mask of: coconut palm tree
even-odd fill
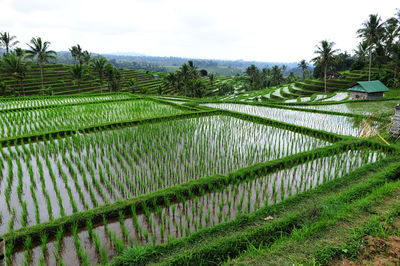
[[[303,59],[303,61],[302,59],[298,65],[298,67],[302,69],[302,78],[304,82],[305,76],[305,72],[308,68],[307,62]]]
[[[14,53],[15,52],[17,56],[19,56],[23,57],[25,55],[25,51],[21,48],[18,47],[14,49]]]
[[[0,43],[5,47],[6,51],[6,55],[10,54],[9,53],[9,50],[14,46],[20,42],[14,39],[16,39],[16,36],[9,36],[11,35],[7,32],[3,32],[5,33],[0,33]]]
[[[92,66],[94,71],[97,72],[97,73],[99,77],[101,86],[102,86],[103,82],[103,77],[106,66],[108,63],[108,61],[103,57],[96,57],[91,60],[91,66]]]
[[[7,56],[3,58],[1,62],[0,67],[1,72],[6,73],[12,76],[19,84],[20,88],[19,95],[22,91],[23,95],[25,95],[23,83],[23,81],[25,77],[28,70],[27,64],[26,63],[21,56],[17,56],[14,52],[10,52]]]
[[[216,79],[216,74],[212,73],[211,72],[208,76],[209,80],[211,86],[213,86]]]
[[[164,77],[163,82],[165,86],[171,88],[175,90],[179,90],[178,89],[179,78],[177,73],[171,73],[173,72],[169,73]]]
[[[356,49],[354,51],[355,53],[361,61],[364,61],[367,54],[369,45],[367,41],[363,41],[358,44]]]
[[[394,69],[394,78],[397,79],[397,74],[400,68],[400,41],[398,41],[390,47],[390,64],[393,65]]]
[[[137,83],[135,78],[130,78],[127,83],[127,84],[130,89],[132,93],[135,93],[136,89],[136,85]]]
[[[86,50],[84,51],[83,51],[82,56],[82,60],[87,66],[89,63],[91,58],[91,54]]]
[[[79,92],[80,92],[80,85],[82,80],[84,76],[84,68],[80,65],[75,65],[70,69],[70,73],[72,77],[72,78],[77,84]]]
[[[79,44],[75,45],[77,46],[72,46],[69,50],[71,54],[71,55],[74,59],[74,63],[76,64],[78,62],[82,67],[83,61],[83,51]]]
[[[109,89],[111,93],[114,89],[114,91],[119,90],[120,86],[121,76],[122,78],[120,71],[111,64],[110,63],[106,65],[105,70],[105,76],[107,77]]]
[[[276,65],[272,67],[271,71],[271,75],[272,85],[274,86],[278,85],[283,81],[283,77],[282,70],[278,65]]]
[[[312,59],[315,65],[319,65],[323,67],[324,77],[324,84],[325,94],[327,91],[327,87],[326,80],[328,68],[329,64],[333,62],[335,58],[335,53],[339,51],[338,50],[334,50],[333,47],[335,44],[334,42],[330,42],[326,40],[322,40],[320,43],[320,46],[316,46],[317,50],[314,51],[315,54],[318,54],[318,56]]]
[[[369,45],[369,71],[368,80],[370,80],[371,76],[372,55],[372,51],[373,45],[376,45],[379,41],[382,36],[384,31],[384,26],[382,22],[381,24],[381,18],[377,15],[379,14],[369,14],[369,19],[362,23],[362,28],[358,29],[357,31],[358,37],[362,38],[367,41],[368,41]]]
[[[384,24],[384,42],[386,47],[385,48],[385,52],[388,53],[391,46],[394,40],[399,36],[400,36],[400,27],[399,22],[396,18],[392,17],[387,20],[386,21]]]
[[[29,44],[26,45],[28,45],[30,49],[25,52],[27,58],[31,58],[32,59],[36,58],[37,64],[39,65],[41,77],[41,88],[43,93],[44,93],[43,72],[43,66],[44,64],[49,62],[50,59],[55,59],[57,54],[56,52],[52,50],[48,50],[50,45],[50,42],[46,41],[43,42],[41,38],[39,37],[35,37],[37,38],[32,38]]]

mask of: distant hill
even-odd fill
[[[234,60],[208,59],[173,57],[149,56],[134,52],[116,52],[107,54],[91,53],[93,57],[102,55],[116,67],[128,69],[146,70],[150,71],[167,73],[176,71],[182,64],[187,63],[190,59],[200,69],[204,69],[211,73],[216,73],[220,75],[225,75],[230,76],[244,73],[247,67],[253,64],[260,69],[265,68],[270,68],[277,64],[279,66],[286,65],[288,69],[282,73],[286,76],[292,71],[296,75],[301,75],[301,69],[297,68],[298,62],[268,62],[256,61]],[[54,64],[75,64],[69,51],[57,51],[57,59],[51,62]],[[4,52],[4,49],[0,49],[0,53]]]
[[[147,56],[147,55],[139,53],[133,52],[115,52],[111,53],[107,53],[103,54],[105,56],[110,55],[125,56]]]

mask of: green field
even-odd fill
[[[120,93],[68,96],[9,98],[0,101],[0,117],[2,124],[0,131],[0,187],[2,202],[0,206],[0,233],[6,242],[6,262],[13,265],[33,264],[66,265],[89,264],[201,264],[207,261],[211,264],[248,262],[249,254],[260,259],[271,251],[268,247],[284,247],[284,240],[293,236],[295,232],[328,222],[324,212],[312,210],[320,206],[329,206],[335,198],[339,207],[345,204],[347,213],[358,201],[368,203],[375,190],[385,186],[397,187],[392,175],[400,171],[397,146],[388,146],[372,138],[360,140],[357,121],[366,113],[391,109],[395,101],[356,102],[331,105],[321,104],[303,106],[279,105],[273,101],[269,103],[211,103],[174,96],[152,97]],[[329,212],[331,220],[339,219],[341,213]],[[311,258],[321,259],[317,253],[310,249]]]

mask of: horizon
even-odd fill
[[[100,54],[136,53],[152,57],[174,57],[204,60],[217,60],[289,63],[298,62],[303,59],[310,62],[316,45],[323,39],[336,42],[335,48],[352,54],[359,40],[356,36],[356,31],[367,18],[369,14],[379,14],[383,21],[395,15],[397,1],[386,1],[385,5],[370,1],[358,1],[346,2],[341,0],[329,7],[329,12],[315,0],[304,3],[293,1],[286,1],[278,3],[265,3],[261,1],[253,1],[245,6],[238,1],[220,1],[209,8],[208,0],[194,6],[184,1],[155,0],[147,1],[139,0],[130,2],[117,0],[113,6],[104,1],[86,1],[81,3],[76,0],[62,1],[40,0],[33,3],[28,0],[1,0],[4,11],[0,21],[3,26],[0,30],[15,35],[20,42],[17,46],[24,49],[31,38],[37,36],[51,43],[50,49],[58,51],[67,51],[73,45],[80,44],[83,49]]]

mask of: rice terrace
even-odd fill
[[[399,265],[400,259],[400,113],[400,10],[392,9],[392,17],[384,18],[377,14],[363,16],[354,35],[360,42],[350,54],[339,50],[334,42],[324,39],[316,44],[312,58],[294,63],[274,63],[238,60],[216,60],[122,54],[90,53],[77,43],[65,51],[52,51],[53,44],[40,37],[30,38],[26,43],[4,29],[0,29],[0,265],[328,265]]]

